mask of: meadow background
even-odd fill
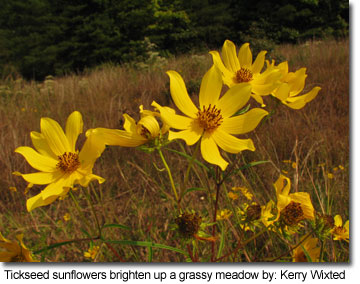
[[[219,49],[225,39],[232,39],[238,46],[248,41],[254,54],[263,49],[269,50],[268,59],[275,59],[277,63],[287,60],[292,72],[302,67],[307,67],[306,92],[319,85],[322,89],[316,99],[301,110],[293,110],[282,105],[249,136],[254,142],[257,151],[239,153],[241,164],[265,160],[270,162],[243,170],[231,178],[230,186],[245,186],[253,192],[259,204],[265,204],[273,194],[273,185],[281,172],[291,178],[293,191],[309,192],[316,210],[333,216],[340,213],[344,220],[349,220],[349,48],[346,1],[299,1],[295,4],[283,0],[277,9],[263,10],[278,1],[251,1],[247,15],[253,19],[244,18],[242,7],[236,7],[238,1],[222,1],[221,5],[206,1],[85,1],[81,4],[72,4],[68,1],[58,1],[50,8],[48,1],[1,1],[0,40],[0,229],[5,237],[23,232],[26,245],[34,251],[50,244],[70,239],[87,237],[81,229],[83,225],[70,197],[27,213],[26,198],[40,192],[41,187],[35,186],[25,195],[26,182],[11,172],[33,172],[22,156],[13,152],[19,146],[31,146],[30,131],[40,131],[40,117],[51,117],[64,126],[67,116],[74,110],[80,111],[84,120],[84,129],[99,127],[122,128],[124,112],[138,119],[138,108],[141,103],[148,110],[152,101],[172,106],[166,70],[176,70],[184,77],[190,96],[197,96],[202,77],[212,64],[208,50]],[[106,232],[108,238],[150,241],[180,247],[180,241],[175,235],[172,204],[167,195],[171,194],[167,176],[156,153],[147,154],[137,149],[109,147],[95,164],[94,173],[105,178],[106,182],[101,185],[94,183],[89,188],[101,223],[117,223],[127,225],[131,230],[112,229]],[[49,251],[43,256],[45,261],[87,261],[82,253],[90,246],[80,242]],[[210,194],[206,191],[193,191],[186,195],[185,206],[207,215],[211,210]],[[113,245],[125,261],[147,261],[149,252],[145,247]],[[188,164],[184,158],[168,151],[164,151],[178,186],[183,180]],[[349,261],[349,248],[340,243],[329,241],[327,245],[327,261]],[[249,260],[242,255],[235,261],[246,260],[257,261],[281,254],[281,248],[277,251],[268,251],[266,247],[275,247],[267,242],[266,235],[257,239],[257,246],[264,246],[261,256],[249,254]],[[152,251],[152,261],[184,261],[183,257],[166,250]],[[193,171],[186,187],[213,188],[213,183],[202,184],[202,171]],[[221,192],[220,209],[238,205],[242,200],[229,201],[226,192]],[[86,215],[91,216],[90,205],[78,189],[77,194]],[[97,260],[118,261],[111,251],[104,249]],[[231,231],[232,219],[228,219],[228,244],[236,244],[236,238]],[[172,142],[171,148],[193,150],[181,142]],[[275,101],[267,100],[268,109],[275,109]],[[27,21],[32,24],[27,26],[27,31],[19,29]],[[60,15],[64,26],[58,25],[60,20],[50,15]],[[209,245],[202,245],[202,252],[206,255]],[[145,12],[152,16],[143,23]],[[308,20],[298,25],[301,15]],[[66,213],[70,213],[70,221],[63,220]],[[270,27],[266,24],[275,19]],[[136,34],[140,39],[130,38]],[[80,146],[84,140],[84,136],[79,141]],[[290,160],[296,164],[284,162]]]

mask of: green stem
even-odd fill
[[[185,177],[184,181],[184,185],[186,185],[188,181],[190,171],[193,165],[195,158],[195,157],[197,153],[199,148],[200,143],[199,141],[196,145],[196,147],[194,151],[188,164],[188,166]]]
[[[89,224],[82,211],[81,212],[81,208],[79,204],[74,195],[73,195],[71,190],[70,189],[69,194],[72,199],[79,214],[86,225],[90,230],[92,228],[90,224]]]
[[[94,215],[98,230],[99,234],[100,236],[101,234],[101,227],[98,219],[94,208],[90,198],[89,194],[86,193],[84,188],[82,188],[83,190],[83,192],[86,198],[87,199],[93,214]],[[90,192],[90,189],[89,190]]]
[[[171,185],[172,188],[175,196],[175,198],[178,204],[178,205],[180,209],[179,198],[179,197],[177,193],[173,178],[171,172],[171,171],[166,161],[160,148],[157,148],[158,152],[164,165],[168,174]]]

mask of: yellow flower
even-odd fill
[[[235,200],[239,198],[239,195],[235,193],[231,192],[229,192],[228,195],[229,198],[233,200]]]
[[[297,165],[297,163],[296,162],[292,162],[292,165],[291,165],[293,169],[296,169]]]
[[[68,213],[66,213],[63,217],[63,218],[66,222],[70,220],[71,218],[70,214]]]
[[[17,192],[17,188],[12,186],[8,188],[10,189],[8,190],[15,192]]]
[[[305,85],[305,80],[307,76],[306,72],[306,68],[302,68],[294,72],[288,72],[288,61],[283,62],[276,66],[274,61],[271,63],[267,62],[268,66],[267,70],[279,70],[282,75],[280,80],[281,84],[276,89],[272,91],[272,95],[280,100],[284,104],[291,108],[296,109],[300,109],[304,107],[307,103],[313,100],[321,89],[320,87],[315,87],[309,92],[305,94],[298,96],[303,90]]]
[[[306,254],[310,257],[312,262],[317,262],[319,261],[320,253],[320,247],[316,244],[318,244],[318,239],[316,238],[307,238],[300,246],[296,247],[293,251],[292,258],[293,256],[293,262],[308,262],[308,258],[307,258]]]
[[[92,174],[92,169],[96,160],[101,154],[106,147],[93,137],[88,137],[80,152],[76,148],[76,142],[79,135],[83,130],[83,122],[81,114],[75,110],[67,119],[65,133],[57,122],[49,118],[42,118],[40,123],[41,133],[33,131],[30,134],[35,149],[26,146],[18,147],[15,152],[21,154],[33,168],[40,171],[35,173],[23,174],[16,172],[14,174],[21,175],[25,180],[31,184],[48,185],[38,195],[34,196],[27,200],[27,210],[30,211],[38,207],[47,205],[55,201],[58,197],[66,195],[70,188],[75,184],[79,184],[82,186],[87,186],[91,180],[96,180],[100,183],[104,182],[104,179],[96,175]]]
[[[98,137],[104,144],[109,145],[114,145],[126,147],[136,147],[144,144],[156,138],[161,134],[165,134],[169,129],[168,125],[164,124],[161,130],[158,122],[156,118],[161,114],[147,110],[143,110],[142,104],[140,107],[141,119],[137,122],[131,117],[127,114],[124,114],[124,130],[114,129],[100,128],[92,129],[88,130],[89,135],[93,135]],[[174,111],[168,108],[170,112]]]
[[[88,258],[92,258],[90,259],[94,260],[96,256],[97,255],[100,248],[99,246],[94,246],[91,248],[89,248],[87,252],[84,252],[84,257]]]
[[[261,215],[260,219],[265,226],[266,227],[274,223],[274,215],[272,214],[272,210],[274,203],[273,201],[269,201],[265,206],[261,206]]]
[[[346,169],[341,165],[339,165],[339,169],[342,170]]]
[[[230,210],[226,209],[222,210],[217,214],[217,220],[220,220],[229,219],[229,218],[232,214],[232,212]]]
[[[274,221],[278,220],[281,217],[285,224],[291,226],[297,224],[304,219],[314,219],[314,209],[309,194],[304,192],[289,193],[291,185],[290,179],[282,175],[280,176],[274,185],[276,192],[278,213],[277,217]]]
[[[0,233],[0,262],[37,262],[32,257],[31,253],[24,244],[22,240],[23,238],[23,234],[16,235],[17,241],[11,241],[7,239]]]
[[[253,197],[253,196],[246,187],[233,187],[232,190],[237,191],[241,191],[241,192],[245,198],[251,201]]]
[[[334,177],[335,176],[331,173],[327,173],[328,180],[329,179],[333,179]]]
[[[255,108],[244,114],[232,116],[249,101],[250,93],[250,85],[246,83],[238,84],[229,90],[220,98],[222,83],[221,75],[215,66],[213,65],[203,78],[200,88],[199,101],[199,107],[196,107],[189,97],[185,84],[181,76],[176,71],[167,71],[170,78],[170,89],[172,98],[176,105],[186,116],[176,115],[167,108],[161,106],[154,101],[151,105],[157,108],[160,112],[162,120],[172,128],[182,130],[178,132],[169,131],[169,140],[178,139],[183,139],[189,145],[193,145],[201,138],[200,148],[203,157],[207,162],[217,165],[224,171],[228,164],[221,156],[218,146],[228,153],[238,153],[244,150],[250,150],[254,152],[255,148],[251,139],[240,139],[230,134],[243,134],[253,130],[268,112],[259,108]]]
[[[349,220],[346,221],[344,225],[343,224],[342,219],[340,215],[336,215],[334,218],[334,221],[335,225],[331,232],[334,236],[333,240],[344,240],[348,242],[349,242]]]
[[[234,43],[228,40],[226,40],[223,45],[221,54],[222,56],[222,60],[218,51],[212,51],[209,53],[213,56],[213,61],[216,66],[222,73],[223,82],[230,88],[235,85],[240,83],[247,82],[251,85],[251,91],[253,94],[253,98],[257,100],[259,103],[263,104],[262,96],[268,95],[279,85],[278,81],[281,75],[279,71],[274,68],[268,69],[262,73],[261,72],[263,68],[267,51],[261,51],[257,56],[254,62],[253,61],[252,53],[248,43],[243,44],[239,50],[238,55],[236,55],[236,47]]]

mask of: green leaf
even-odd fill
[[[127,226],[120,224],[106,224],[101,228],[118,228],[127,230],[131,230],[131,228]]]
[[[219,250],[218,248],[217,258],[221,258],[220,257],[222,253],[222,251],[224,247],[225,243],[224,230],[224,226],[222,226],[220,239]]]
[[[33,254],[38,254],[45,251],[58,247],[68,244],[69,244],[79,241],[77,240],[69,240],[71,241],[67,241],[53,244],[48,246],[44,248],[33,252]]]
[[[146,247],[157,248],[169,250],[180,253],[186,256],[188,256],[188,253],[180,249],[165,245],[161,244],[151,243],[153,242],[142,241],[122,240],[107,240],[103,239],[104,242],[125,245],[141,246]]]
[[[193,158],[193,157],[182,152],[180,152],[176,150],[168,148],[164,148],[167,150],[171,152],[173,152],[179,155],[184,157],[189,160],[192,160],[192,158],[194,163],[195,163],[201,167],[208,172],[210,171],[208,167],[203,164],[203,163],[198,160]]]
[[[250,107],[250,104],[248,104],[248,105],[235,113],[232,117],[240,115],[248,111]]]

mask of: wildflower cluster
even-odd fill
[[[68,117],[64,131],[55,120],[45,117],[40,120],[40,132],[33,131],[29,134],[34,148],[23,146],[16,149],[37,172],[33,173],[13,173],[22,177],[30,185],[46,185],[40,193],[29,198],[26,204],[28,211],[54,203],[57,199],[61,200],[69,194],[79,208],[73,193],[76,184],[86,189],[91,181],[105,182],[104,178],[93,173],[93,166],[108,146],[137,147],[148,153],[158,153],[168,175],[173,194],[175,217],[172,221],[177,227],[180,237],[192,241],[193,249],[187,244],[188,252],[182,252],[191,261],[199,261],[199,240],[211,244],[210,256],[207,260],[216,261],[221,259],[221,253],[225,242],[223,228],[221,238],[218,231],[228,221],[239,240],[239,244],[235,245],[231,254],[236,255],[238,250],[245,244],[250,243],[257,235],[246,241],[241,240],[246,232],[263,233],[273,233],[287,242],[297,239],[291,251],[292,261],[321,261],[319,244],[320,231],[327,230],[328,235],[332,235],[334,240],[349,240],[349,225],[348,220],[343,226],[341,216],[335,216],[333,224],[327,220],[322,223],[321,230],[315,224],[313,231],[307,236],[303,234],[307,222],[316,223],[316,213],[308,192],[291,192],[291,183],[289,178],[281,174],[274,184],[273,199],[262,205],[251,191],[243,186],[233,186],[227,194],[230,205],[226,208],[220,210],[219,206],[220,192],[228,176],[236,170],[228,154],[238,154],[243,151],[256,151],[256,145],[247,134],[255,130],[259,124],[269,113],[265,108],[265,96],[272,96],[291,109],[300,109],[317,96],[321,87],[315,87],[308,93],[302,94],[307,76],[305,67],[290,73],[287,61],[277,64],[265,60],[266,51],[261,51],[254,61],[248,42],[242,45],[236,55],[236,45],[227,39],[220,52],[210,51],[214,63],[203,77],[196,102],[191,99],[182,76],[175,70],[166,71],[169,78],[171,97],[177,109],[161,105],[155,101],[151,102],[152,110],[145,110],[143,104],[139,106],[140,119],[137,121],[128,114],[124,114],[123,129],[111,129],[102,127],[88,129],[85,133],[86,139],[81,150],[77,149],[77,138],[83,131],[82,115],[76,110]],[[189,146],[196,145],[192,155],[183,154],[188,158],[189,164],[183,184],[187,184],[199,148],[203,161],[196,161],[208,171],[208,176],[213,176],[215,191],[209,191],[213,211],[209,214],[195,213],[189,208],[185,208],[184,195],[188,192],[174,181],[171,170],[163,154],[164,147],[179,138]],[[1,236],[0,245],[6,252],[0,252],[0,259],[4,261],[33,261],[30,253],[22,242],[22,238],[18,236],[18,242],[10,241]],[[91,241],[91,247],[83,256],[91,260],[97,259],[103,246],[94,245],[94,241],[105,243],[108,248],[118,256],[110,242],[104,238],[103,229],[107,227],[122,227],[116,224],[104,225],[96,218],[97,233],[88,238],[74,241]],[[64,221],[70,223],[72,214],[66,213],[63,217]],[[217,256],[215,256],[215,242],[221,239]],[[238,227],[232,225],[232,219],[236,219]],[[140,244],[135,242],[129,242],[130,246]],[[290,161],[293,168],[297,167],[296,163]],[[211,165],[204,166],[203,160]],[[254,103],[259,106],[250,108]],[[95,217],[96,211],[91,207]],[[83,223],[88,223],[85,217]]]

